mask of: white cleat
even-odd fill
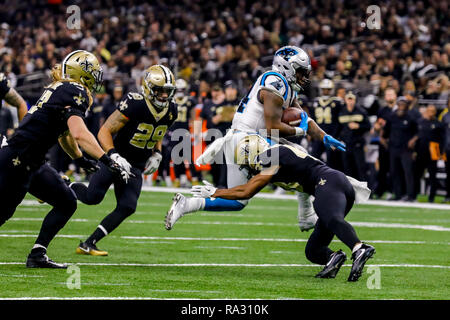
[[[171,230],[178,219],[180,219],[186,213],[185,206],[186,201],[186,197],[179,193],[176,193],[173,199],[173,202],[169,210],[166,215],[165,220],[165,226],[166,230]]]

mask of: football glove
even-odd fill
[[[108,153],[109,157],[115,162],[117,163],[123,168],[130,174],[131,172],[131,164],[124,158],[118,154],[115,150],[116,149],[111,149]]]
[[[153,155],[147,160],[145,168],[143,173],[145,174],[143,175],[149,175],[155,172],[159,167],[160,163],[162,159],[162,155],[161,154],[158,149],[158,151],[155,151]]]
[[[81,168],[82,168],[89,174],[96,172],[98,169],[99,171],[99,167],[96,162],[97,161],[91,160],[89,159],[84,156],[81,157],[73,160],[75,164],[76,165]]]
[[[203,180],[204,185],[197,185],[192,187],[190,192],[194,197],[199,198],[210,198],[216,192],[217,188],[212,185],[212,184],[205,180]]]
[[[335,150],[336,148],[341,151],[346,151],[346,147],[345,143],[343,143],[337,140],[331,136],[329,135],[325,135],[323,139],[323,142],[325,146],[328,150]]]
[[[117,176],[127,184],[130,177],[131,176],[135,176],[133,173],[129,172],[124,168],[116,162],[111,159],[107,154],[105,154],[98,160],[105,164],[112,173]]]
[[[1,134],[0,135],[0,149],[3,148],[3,147],[8,145],[7,139],[5,135]]]
[[[302,110],[301,115],[301,120],[297,128],[296,129],[296,136],[304,136],[307,134],[308,126],[308,116],[306,112]]]

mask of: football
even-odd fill
[[[282,116],[281,121],[287,124],[292,125],[297,125],[300,123],[301,119],[301,110],[297,108],[291,107],[284,109]]]

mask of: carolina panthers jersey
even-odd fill
[[[18,155],[20,160],[30,165],[39,165],[43,163],[45,159],[45,155],[50,147],[57,143],[58,137],[68,130],[67,121],[73,115],[78,116],[84,119],[87,110],[89,106],[89,96],[85,88],[81,85],[75,82],[63,81],[65,82],[55,82],[48,86],[34,106],[32,106],[9,141],[9,147],[13,149]]]
[[[114,145],[117,152],[129,161],[131,165],[143,171],[146,162],[151,155],[157,142],[162,140],[167,131],[177,118],[178,114],[177,106],[172,101],[167,108],[159,112],[142,94],[134,92],[130,92],[119,104],[117,109],[129,120],[120,130],[114,138]]]
[[[174,123],[171,127],[171,131],[179,128],[187,129],[185,130],[189,129],[189,125],[190,115],[192,110],[195,106],[196,105],[196,101],[192,98],[188,97],[185,97],[181,100],[173,99],[177,106],[178,114],[178,115]]]
[[[314,100],[312,109],[311,116],[316,122],[320,127],[323,130],[328,134],[332,135],[336,135],[339,125],[338,117],[343,105],[342,101],[336,97],[319,97]]]
[[[258,156],[258,160],[263,168],[268,168],[274,165],[279,165],[279,168],[275,175],[272,177],[271,182],[287,190],[305,192],[312,195],[319,178],[317,171],[327,166],[321,161],[294,147],[287,145],[275,145]]]
[[[1,101],[9,91],[10,90],[10,86],[9,81],[3,73],[0,73],[0,109],[1,107]]]
[[[296,94],[289,85],[286,79],[280,73],[273,71],[268,71],[261,75],[254,84],[247,95],[242,99],[234,116],[232,124],[232,129],[236,129],[248,132],[258,132],[266,128],[264,116],[264,107],[259,98],[259,91],[263,88],[268,90],[276,94],[283,99],[283,109],[289,107],[292,103],[296,96]]]

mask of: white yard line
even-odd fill
[[[433,231],[437,231],[450,232],[450,228],[436,225],[409,224],[397,223],[366,222],[349,221],[352,225],[360,227],[377,228],[413,229]],[[183,221],[183,224],[196,225],[233,225],[256,226],[268,226],[291,227],[296,227],[296,224],[290,223],[259,222],[250,222],[228,221]],[[159,224],[163,225],[163,220],[127,220],[123,223],[140,224]],[[11,218],[12,221],[42,221],[42,218]],[[87,219],[72,219],[71,222],[97,222],[97,220]]]
[[[148,240],[157,241],[161,240],[166,241],[174,240],[189,241],[247,241],[284,242],[307,242],[309,239],[269,238],[226,238],[204,237],[169,237],[147,236],[121,236],[120,239],[135,240]],[[368,243],[398,244],[423,244],[450,245],[450,242],[426,241],[404,240],[364,240]],[[0,234],[0,238],[36,238],[38,234]],[[87,237],[89,235],[56,235],[56,237],[65,238],[73,238],[82,239]],[[333,240],[333,242],[341,242],[338,240]],[[108,237],[115,237],[117,236],[111,235]]]
[[[395,207],[420,208],[446,210],[450,213],[450,205],[446,204],[424,203],[413,203],[398,201],[371,200],[370,200],[369,200],[363,204],[380,206]],[[156,192],[173,193],[189,193],[191,189],[183,188],[155,187],[151,186],[145,186],[141,189],[144,191]],[[255,198],[271,199],[288,200],[297,200],[297,195],[278,195],[270,193],[260,193],[255,196]]]
[[[291,267],[312,267],[316,268],[320,267],[319,265],[309,264],[247,264],[243,263],[239,264],[215,263],[186,263],[182,264],[172,263],[147,264],[135,263],[74,263],[75,265],[84,266],[111,266],[134,267],[252,267],[256,268]],[[450,269],[450,265],[433,265],[411,264],[366,264],[366,266],[379,267],[406,268],[429,268],[446,269]],[[0,265],[23,265],[25,262],[0,262]],[[346,264],[342,267],[351,267],[351,264]]]

